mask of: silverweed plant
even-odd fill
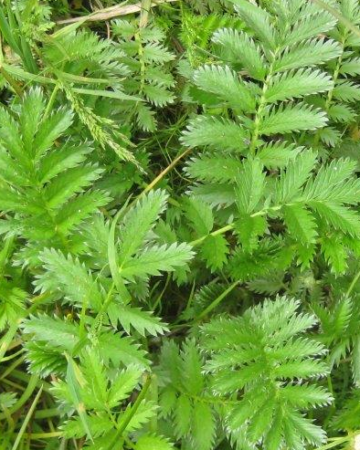
[[[356,0],[194,0],[128,1],[3,0],[0,9],[0,450],[360,450],[360,123],[360,3]]]

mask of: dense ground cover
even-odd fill
[[[281,450],[360,448],[360,131],[359,127],[360,73],[360,6],[358,0],[181,0],[117,4],[113,0],[71,1],[7,0],[0,2],[0,88],[0,448],[6,450],[172,450]]]

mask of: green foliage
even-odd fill
[[[155,25],[142,27],[124,20],[116,20],[113,25],[113,30],[115,34],[119,39],[119,50],[123,52],[123,60],[128,70],[127,76],[124,81],[123,86],[125,92],[136,95],[142,99],[137,103],[135,108],[131,102],[122,106],[125,117],[129,114],[136,117],[136,121],[140,128],[146,131],[154,131],[157,124],[154,111],[151,106],[157,106],[162,107],[174,101],[174,97],[171,89],[174,85],[174,80],[166,64],[174,59],[174,55],[167,50],[164,44],[165,34],[161,28]]]
[[[253,444],[261,439],[264,448],[281,448],[285,445],[291,447],[305,448],[306,441],[318,446],[326,439],[322,430],[300,414],[298,410],[305,410],[326,404],[331,401],[331,395],[322,387],[306,383],[306,378],[323,377],[328,371],[325,363],[311,357],[324,355],[325,347],[301,335],[316,324],[315,316],[295,313],[300,303],[284,297],[278,297],[274,302],[266,300],[262,305],[249,310],[240,318],[229,319],[225,318],[214,319],[202,329],[206,351],[211,352],[211,357],[204,367],[212,376],[212,390],[219,395],[231,395],[244,389],[244,393],[239,403],[227,408],[225,419],[230,430],[234,430],[234,439],[238,439],[240,448]]]
[[[353,52],[357,49],[357,45],[349,31],[340,24],[332,31],[331,35],[340,45],[341,51],[336,60],[329,64],[328,70],[333,80],[333,88],[329,90],[326,96],[321,98],[315,98],[314,101],[320,105],[328,114],[330,121],[329,126],[324,129],[319,131],[315,139],[315,145],[327,147],[335,147],[341,144],[341,129],[338,124],[344,123],[351,124],[355,121],[356,112],[353,104],[356,100],[359,93],[359,87],[356,82],[349,80],[349,76],[356,76],[356,58],[353,57]],[[345,18],[358,23],[360,15],[360,10],[358,5],[351,1],[346,1],[339,2],[338,8]]]
[[[190,340],[184,343],[181,352],[175,344],[164,345],[161,356],[161,368],[165,372],[161,374],[166,383],[161,393],[160,402],[165,418],[171,417],[172,423],[174,423],[174,436],[177,438],[185,438],[188,442],[189,448],[198,448],[204,450],[213,448],[215,433],[215,410],[207,394],[207,387],[202,372],[203,360],[194,341]]]
[[[360,321],[360,214],[359,143],[360,7],[356,0],[191,0],[119,4],[113,0],[87,2],[6,0],[0,4],[0,385],[0,448],[58,450],[264,450],[357,449],[359,445]]]
[[[26,96],[19,112],[15,112],[15,119],[4,108],[0,110],[1,120],[0,138],[2,175],[1,180],[1,195],[4,200],[2,204],[3,211],[9,214],[8,220],[3,224],[2,233],[22,237],[29,241],[19,255],[20,262],[26,264],[38,259],[39,251],[47,246],[68,250],[72,247],[70,241],[73,230],[97,208],[106,204],[109,200],[107,194],[97,190],[88,189],[93,182],[101,176],[102,171],[98,164],[85,161],[92,148],[80,142],[72,145],[65,141],[61,145],[59,139],[71,126],[72,116],[69,111],[62,109],[55,110],[50,115],[46,113],[44,97],[40,90],[36,89],[29,92]],[[60,149],[54,146],[55,141],[59,141]]]

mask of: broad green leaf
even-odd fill
[[[86,381],[86,388],[82,394],[84,402],[87,408],[98,410],[106,410],[107,404],[107,387],[108,383],[105,371],[105,367],[103,362],[100,357],[99,353],[95,348],[91,348],[83,353],[84,362],[83,367],[83,374]]]
[[[145,311],[139,308],[117,302],[109,306],[109,311],[108,313],[113,323],[118,321],[127,333],[130,334],[132,328],[144,336],[148,334],[155,336],[159,334],[164,334],[168,329],[166,325],[158,317],[154,316],[151,312]]]
[[[275,61],[274,64],[274,71],[279,72],[297,68],[313,66],[321,64],[338,57],[341,55],[342,51],[340,44],[334,40],[315,37],[317,38],[301,42],[295,47],[286,47]]]
[[[38,132],[42,125],[41,120],[45,107],[45,102],[44,97],[40,89],[35,89],[29,91],[24,98],[23,103],[22,113],[20,117],[20,122],[22,130],[22,138],[25,150],[29,155],[33,156],[33,141],[35,136]]]
[[[92,435],[94,439],[99,436],[113,429],[113,424],[108,417],[104,417],[97,415],[92,416],[88,414],[87,418],[87,422]],[[85,436],[86,432],[84,428],[80,418],[76,417],[66,422],[62,427],[64,435],[67,439],[75,438],[79,439]]]
[[[265,61],[262,53],[259,47],[255,44],[254,40],[245,33],[231,28],[224,28],[215,32],[212,39],[214,43],[219,44],[222,46],[226,56],[226,60],[230,60],[233,66],[242,66],[253,78],[261,80],[264,78],[266,71]]]
[[[236,221],[235,225],[235,229],[238,234],[243,249],[247,252],[252,252],[258,245],[259,241],[259,237],[263,236],[266,230],[267,224],[266,219],[262,216],[252,217],[248,215],[243,215],[240,219]]]
[[[223,183],[224,182],[233,181],[238,174],[242,167],[242,163],[238,157],[233,157],[229,155],[217,152],[213,154],[209,153],[204,154],[191,158],[184,170],[189,178],[194,178],[199,181]],[[266,155],[264,155],[265,159]]]
[[[280,405],[274,412],[273,421],[269,430],[266,435],[264,442],[264,447],[268,450],[278,450],[281,444],[282,438],[282,410]]]
[[[317,174],[306,186],[304,193],[306,200],[331,201],[342,203],[357,203],[356,199],[357,199],[360,192],[360,186],[358,180],[353,176],[356,168],[356,162],[347,158],[347,159],[340,158],[333,160],[329,165],[323,165],[319,170]]]
[[[70,356],[66,355],[68,361],[68,365],[66,379],[67,384],[71,399],[76,409],[79,416],[85,432],[90,440],[93,440],[87,417],[87,415],[83,401],[81,393],[81,389],[85,387],[87,382],[84,377],[80,369],[74,360]]]
[[[192,432],[192,436],[197,449],[200,450],[211,450],[213,447],[215,436],[215,422],[213,413],[210,404],[200,401],[195,402],[194,407],[193,415]]]
[[[255,442],[263,436],[267,431],[272,422],[274,411],[275,406],[276,408],[276,400],[273,398],[267,398],[265,402],[261,405],[259,409],[251,418],[250,423],[248,429],[249,436],[251,441]]]
[[[3,107],[0,108],[0,143],[23,167],[24,163],[21,163],[22,159],[21,157],[23,152],[23,144],[21,139],[21,135],[19,131],[19,127],[17,123]]]
[[[192,247],[188,244],[184,243],[180,244],[174,243],[169,246],[167,245],[158,246],[156,245],[146,248],[135,257],[132,258],[122,265],[120,272],[121,276],[130,280],[134,280],[134,277],[145,278],[150,275],[153,276],[159,276],[163,272],[170,272],[175,271],[179,268],[186,266],[188,262],[192,259],[193,255]]]
[[[243,166],[237,178],[237,185],[235,189],[235,193],[237,205],[240,214],[250,214],[254,212],[258,206],[261,199],[264,193],[265,185],[265,175],[262,164],[259,159],[247,159],[243,164]]]
[[[257,152],[257,156],[261,161],[265,167],[270,168],[286,168],[289,162],[295,158],[303,149],[302,147],[296,147],[296,145],[286,142],[278,141],[270,143],[263,147]]]
[[[66,258],[60,251],[46,249],[39,255],[43,265],[45,272],[39,276],[36,282],[37,289],[43,292],[57,292],[61,290],[67,302],[76,306],[91,305],[95,310],[99,310],[101,306],[103,297],[99,289],[98,285],[84,265],[80,263],[78,259],[73,259],[70,255]]]
[[[287,409],[286,413],[286,421],[288,421],[290,426],[306,440],[306,441],[315,446],[319,446],[326,441],[326,434],[324,430],[319,426],[314,424],[312,420],[302,417],[300,413]]]
[[[112,383],[109,391],[108,392],[108,399],[107,401],[110,408],[117,407],[120,402],[128,398],[137,386],[139,383],[143,372],[136,367],[129,366],[125,370],[118,373],[116,377]]]
[[[143,435],[137,442],[135,448],[137,450],[171,450],[174,448],[172,444],[167,440],[166,439],[161,437],[148,435]]]
[[[174,101],[174,97],[172,93],[166,88],[162,86],[154,85],[145,85],[144,89],[144,93],[147,100],[156,106],[160,107],[164,107],[165,105]]]
[[[33,140],[33,153],[38,162],[42,157],[59,137],[69,128],[73,120],[73,114],[68,110],[64,108],[57,109],[49,117],[42,121],[41,125]],[[27,121],[26,113],[27,113],[26,108],[23,113],[24,114],[23,121]],[[31,115],[31,110],[27,112]]]
[[[348,253],[346,247],[342,244],[341,240],[337,239],[332,235],[329,239],[327,236],[323,236],[321,240],[321,250],[327,263],[330,265],[331,271],[337,274],[341,274],[345,272],[348,268],[347,260],[348,258]]]
[[[317,406],[324,406],[329,404],[333,400],[330,394],[326,390],[326,389],[320,386],[316,386],[308,384],[302,385],[289,385],[284,387],[281,392],[282,397],[288,402],[294,406],[298,408],[307,408]]]
[[[212,272],[216,272],[217,270],[221,270],[227,261],[227,256],[229,252],[227,239],[222,235],[209,235],[202,244],[200,248],[200,253],[201,257],[205,260],[206,265]]]
[[[284,216],[285,222],[288,228],[289,234],[304,244],[307,245],[315,242],[315,238],[317,237],[316,224],[313,215],[305,208],[300,204],[294,204],[290,205],[286,205],[284,208]]]
[[[87,164],[88,165],[78,166],[63,172],[49,182],[43,189],[43,196],[49,207],[53,209],[59,208],[72,197],[77,193],[83,192],[86,187],[90,185],[96,180],[98,179],[103,172],[97,165]]]
[[[271,24],[271,16],[263,9],[245,0],[230,0],[235,6],[240,16],[250,28],[254,31],[256,35],[263,44],[270,49],[274,49],[276,42],[274,29]]]
[[[185,390],[192,396],[196,396],[201,394],[204,385],[204,381],[202,371],[202,359],[199,354],[195,341],[189,340],[183,344],[181,354],[181,360],[182,382]]]
[[[199,237],[209,234],[212,229],[213,229],[214,221],[212,210],[210,206],[193,197],[188,197],[183,202],[183,208],[187,219],[196,233],[196,236]]]
[[[325,112],[307,105],[299,103],[301,104],[288,105],[270,109],[264,116],[260,125],[260,134],[268,136],[276,134],[284,134],[292,132],[297,132],[307,130],[313,130],[324,127],[327,123],[327,118]]]
[[[301,70],[287,72],[274,76],[268,89],[265,96],[267,103],[275,103],[279,101],[283,101],[306,96],[322,92],[329,91],[333,86],[333,82],[331,77],[325,73],[318,70],[308,69],[299,69]]]
[[[311,175],[311,171],[314,169],[317,159],[316,153],[309,151],[304,151],[297,156],[297,157],[290,161],[285,171],[282,172],[276,181],[276,187],[275,204],[283,204],[288,203],[302,195],[300,190]]]
[[[221,100],[226,102],[232,109],[249,112],[253,111],[255,107],[255,100],[247,86],[229,67],[225,66],[224,67],[213,65],[209,66],[205,65],[195,71],[194,76],[194,83],[201,89],[216,95]]]
[[[181,394],[178,398],[175,409],[174,414],[174,421],[175,431],[177,436],[182,437],[188,435],[191,429],[192,417],[192,406],[189,398],[186,394]]]
[[[321,217],[324,220],[335,229],[341,231],[354,237],[360,237],[360,216],[357,212],[347,208],[346,207],[330,201],[326,202],[322,202],[314,200],[311,200],[309,203],[310,208],[317,212]]]
[[[123,365],[127,366],[131,364],[143,368],[148,367],[149,363],[145,357],[146,353],[144,350],[140,349],[140,345],[136,343],[131,339],[120,335],[121,334],[112,334],[110,331],[99,336],[98,341],[99,351],[105,361],[112,361],[115,367],[120,367]]]
[[[335,17],[330,13],[324,10],[318,9],[318,13],[311,16],[306,15],[300,18],[282,37],[284,46],[291,46],[311,38],[317,37],[319,34],[324,33],[332,29],[336,25],[337,21]]]
[[[39,315],[39,316],[31,318],[23,322],[23,329],[26,334],[33,334],[35,339],[36,340],[48,342],[51,345],[65,350],[71,352],[77,342],[79,334],[78,328],[74,323],[66,322],[58,318],[53,318],[46,315]]]
[[[202,146],[217,150],[233,150],[241,153],[246,151],[249,145],[248,132],[241,126],[233,121],[226,119],[208,116],[199,116],[192,120],[185,130],[181,139],[182,143],[188,147],[193,147]]]
[[[351,81],[339,80],[333,90],[333,97],[338,100],[344,102],[352,102],[360,100],[360,86]]]
[[[143,244],[147,235],[152,229],[160,215],[165,210],[166,201],[168,196],[165,191],[157,190],[151,192],[141,199],[126,213],[121,222],[119,234],[119,259],[118,264],[121,269],[127,261],[128,262],[130,258]]]

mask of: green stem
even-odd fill
[[[16,333],[21,320],[21,319],[15,322],[11,325],[9,329],[0,341],[0,362],[1,362],[4,356],[14,337]]]
[[[9,361],[15,358],[16,358],[22,354],[25,350],[23,347],[22,349],[17,352],[12,354],[9,356],[2,358],[1,362]],[[23,359],[25,359],[24,357]]]
[[[226,298],[229,293],[237,286],[240,284],[240,281],[237,281],[233,283],[222,293],[206,308],[195,318],[195,322],[196,322],[200,320],[207,315],[220,304],[222,300]]]
[[[146,67],[144,59],[144,51],[141,39],[140,29],[135,35],[135,41],[137,42],[138,46],[138,55],[140,66],[140,80],[139,95],[143,94],[143,90],[145,85],[145,81]]]
[[[10,414],[13,414],[19,410],[27,401],[31,396],[36,387],[39,380],[38,376],[36,375],[32,375],[26,388],[24,392],[20,398],[11,409],[9,409]],[[0,420],[4,419],[6,417],[4,413],[0,414]]]
[[[316,450],[326,450],[331,449],[347,442],[351,440],[352,436],[351,435],[347,435],[349,436],[333,438],[332,441],[332,442],[317,448]]]
[[[217,235],[226,233],[226,232],[231,230],[234,228],[234,224],[229,224],[213,232],[199,238],[191,242],[190,241],[190,245],[194,247],[200,244],[209,236],[215,236]]]
[[[158,297],[154,303],[152,307],[153,312],[154,311],[158,308],[161,303],[161,301],[163,297],[164,293],[165,293],[171,279],[170,274],[168,274],[165,284],[165,285]]]
[[[47,439],[51,439],[57,437],[61,437],[63,434],[63,432],[57,431],[53,432],[41,433],[31,433],[29,436],[31,440]]]
[[[147,378],[141,391],[135,402],[131,408],[125,412],[122,422],[120,426],[114,436],[110,441],[105,450],[113,450],[117,442],[122,436],[128,425],[143,401],[151,384],[152,378],[150,375],[147,375]]]
[[[250,148],[250,154],[255,155],[258,145],[259,133],[263,115],[267,102],[266,98],[266,94],[272,79],[274,70],[274,65],[276,58],[279,49],[276,49],[273,54],[273,58],[263,85],[262,91],[257,110],[255,115],[254,122],[254,128],[251,141]]]
[[[24,382],[28,385],[31,381],[33,375],[29,375],[25,372],[21,370],[15,369],[12,372],[11,376],[16,379]],[[37,385],[38,388],[43,387],[44,392],[49,393],[52,386],[51,384],[42,380],[38,378]]]
[[[33,414],[35,410],[35,408],[40,398],[43,388],[44,387],[41,387],[38,392],[26,416],[14,443],[12,450],[17,450],[22,439],[23,434],[25,433],[26,427],[27,427],[31,417]]]
[[[51,409],[46,409],[37,411],[34,416],[37,419],[43,419],[60,416],[61,414],[61,413],[58,408],[49,408]]]
[[[351,294],[353,290],[356,285],[356,284],[360,278],[360,271],[358,272],[357,272],[350,285],[349,286],[348,290],[346,292],[346,297],[349,297]]]
[[[232,223],[201,237],[195,240],[190,242],[189,244],[194,247],[199,245],[209,236],[215,236],[221,234],[223,234],[234,229],[236,223]],[[257,212],[250,215],[251,218],[265,215],[269,212],[271,211],[275,212],[280,210],[286,205],[274,205],[276,206],[269,207]],[[290,206],[293,204],[291,203],[287,203],[286,206]]]
[[[56,84],[51,94],[50,98],[48,102],[43,116],[42,121],[43,122],[48,118],[52,110],[56,97],[57,94],[60,88],[59,84]]]

